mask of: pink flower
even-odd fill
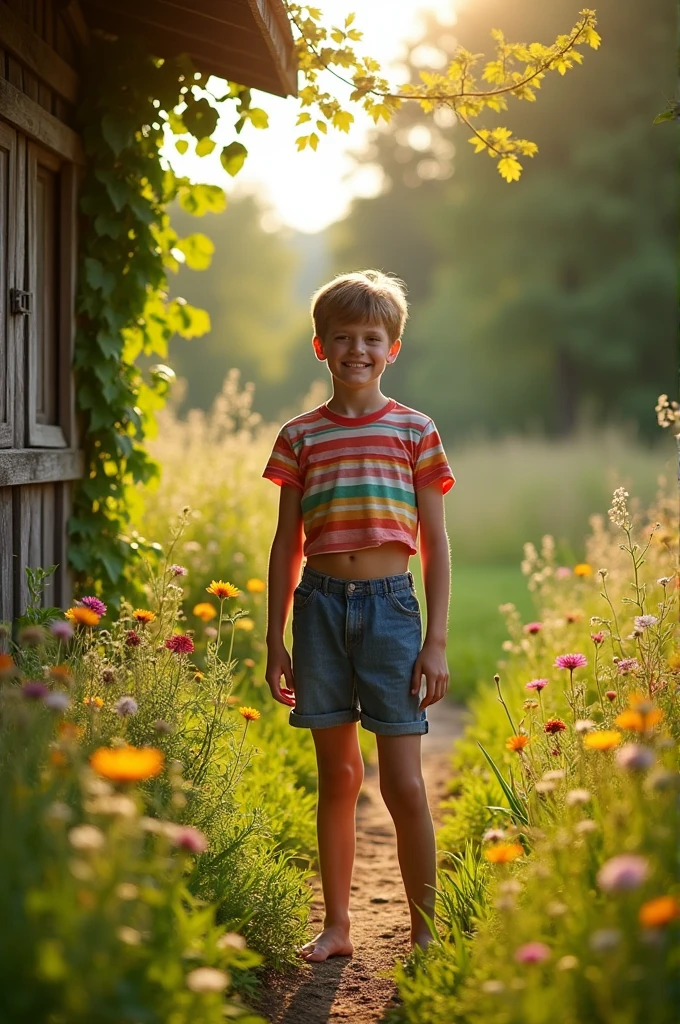
[[[534,635],[538,633],[542,630],[543,626],[542,622],[530,622],[523,627],[524,631],[530,634]]]
[[[43,700],[50,693],[49,688],[39,681],[28,681],[22,685],[21,691],[22,695],[25,699],[32,700]]]
[[[586,657],[583,654],[578,653],[574,654],[567,654],[558,656],[555,661],[554,667],[565,669],[573,670],[577,668],[584,667],[588,664]]]
[[[563,579],[569,577],[572,573],[571,568],[565,566],[561,566],[556,569],[555,575],[557,579]]]
[[[654,752],[648,747],[631,742],[626,744],[616,751],[615,757],[619,766],[625,770],[636,771],[634,770],[644,771],[651,767],[655,760]]]
[[[86,596],[76,603],[89,608],[101,617],[105,615],[107,611],[107,605],[95,596]]]
[[[73,628],[70,622],[63,620],[57,620],[50,624],[50,631],[53,636],[60,641],[67,642],[73,637]]]
[[[174,653],[179,654],[184,654],[193,653],[195,649],[193,641],[190,636],[183,634],[173,634],[165,640],[165,647]]]
[[[126,631],[125,642],[126,646],[135,647],[141,643],[141,639],[138,633],[133,629]]]
[[[174,845],[193,854],[198,854],[204,852],[208,849],[208,841],[204,834],[196,828],[191,826],[181,827],[172,833],[171,838]]]
[[[606,692],[605,690],[605,695],[610,702],[612,702],[617,699],[617,692],[613,690],[607,690]]]
[[[169,567],[169,571],[173,577],[185,576],[188,575],[188,569],[178,564],[173,564]]]
[[[516,962],[528,964],[540,963],[550,958],[551,954],[550,948],[546,944],[536,941],[525,944],[515,951],[514,958]]]
[[[596,644],[600,644],[604,641],[605,637],[605,633],[603,631],[599,631],[590,635],[592,641]]]
[[[549,680],[544,678],[538,678],[528,682],[525,686],[526,690],[532,690],[540,692],[548,684]]]
[[[619,674],[627,674],[631,671],[636,670],[640,667],[637,659],[633,657],[632,658],[622,659],[618,661],[617,666]]]
[[[628,891],[639,887],[646,878],[648,873],[648,861],[644,857],[634,854],[620,854],[607,861],[600,869],[597,876],[599,887],[608,893],[613,892]]]

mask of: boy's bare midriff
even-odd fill
[[[338,578],[350,580],[365,579],[374,579],[403,573],[408,570],[410,551],[406,544],[398,542],[389,542],[378,546],[352,551],[314,555],[307,558],[307,566],[321,573]]]

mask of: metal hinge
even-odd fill
[[[32,311],[32,293],[13,287],[10,291],[10,310],[12,315],[29,315]]]

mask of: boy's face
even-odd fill
[[[324,340],[317,336],[313,337],[313,345],[318,359],[327,361],[331,375],[346,386],[358,389],[379,378],[384,371],[387,365],[395,361],[401,346],[401,339],[390,339],[387,329],[381,324],[348,324],[331,321]]]

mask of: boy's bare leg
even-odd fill
[[[298,951],[307,962],[321,962],[334,955],[351,955],[353,951],[350,935],[349,899],[356,842],[356,804],[363,777],[363,763],[358,742],[356,722],[324,729],[313,729],[312,733],[315,744],[318,770],[317,830],[320,868],[325,907],[324,928],[317,936]]]
[[[421,769],[421,735],[415,734],[396,736],[377,735],[381,792],[394,822],[397,836],[398,857],[411,917],[411,944],[425,946],[433,939],[428,928],[417,908],[422,908],[430,917],[434,916],[436,873],[436,848],[433,825]]]

